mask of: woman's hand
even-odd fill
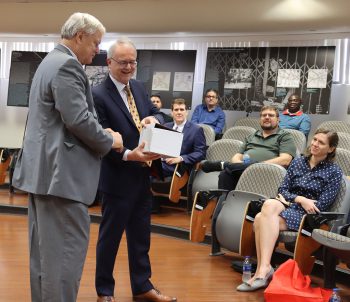
[[[297,198],[295,198],[295,201],[301,205],[306,212],[306,213],[311,214],[315,214],[320,212],[320,211],[315,204],[316,204],[317,201],[315,200],[309,199],[305,197],[301,196],[297,196]]]

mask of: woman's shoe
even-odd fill
[[[253,281],[251,285],[245,282],[240,285],[236,288],[238,290],[236,291],[248,292],[255,291],[264,288],[266,288],[270,282],[272,278],[274,273],[274,270],[271,266],[271,269],[265,277],[266,278],[257,278]]]

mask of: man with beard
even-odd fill
[[[247,137],[239,153],[237,153],[232,157],[231,162],[212,161],[206,161],[202,163],[202,170],[205,172],[222,171],[219,176],[219,189],[234,190],[239,179],[244,170],[251,164],[258,162],[272,163],[287,167],[296,154],[296,148],[291,134],[279,128],[279,112],[274,106],[264,106],[260,112],[260,123],[262,130],[258,130],[253,134]]]
[[[303,132],[307,138],[310,131],[311,126],[311,122],[310,117],[301,110],[301,106],[302,100],[297,94],[293,94],[288,98],[288,102],[286,108],[282,113],[280,117],[280,122],[279,126],[283,129],[294,129]]]

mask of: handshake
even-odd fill
[[[105,130],[111,134],[113,138],[113,143],[112,148],[116,150],[118,152],[122,152],[123,150],[123,141],[122,137],[119,132],[115,132],[110,128],[106,128]]]

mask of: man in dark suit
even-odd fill
[[[187,120],[188,112],[185,100],[180,98],[173,101],[171,111],[172,109],[173,122],[164,125],[168,127],[176,130],[183,133],[183,141],[180,153],[180,156],[172,158],[168,158],[162,161],[163,172],[164,176],[170,176],[173,174],[176,164],[180,163],[184,163],[186,168],[190,169],[195,163],[199,162],[205,158],[206,154],[206,143],[203,128]]]
[[[151,195],[150,188],[150,169],[146,163],[147,161],[158,158],[158,155],[146,155],[142,153],[143,144],[138,146],[141,128],[140,124],[161,121],[161,115],[157,114],[158,110],[151,102],[142,83],[131,79],[135,71],[137,63],[137,52],[131,41],[124,39],[119,40],[110,47],[107,54],[107,61],[109,69],[109,75],[103,83],[93,89],[93,93],[95,104],[102,126],[110,128],[121,133],[125,139],[124,144],[125,148],[122,153],[111,152],[103,158],[100,179],[100,191],[102,198],[102,220],[100,226],[96,257],[96,289],[98,297],[98,302],[109,301],[114,301],[114,295],[115,281],[113,277],[113,271],[120,242],[124,231],[126,232],[131,285],[134,300],[151,301],[176,301],[176,299],[162,294],[156,290],[150,280],[151,274],[151,267],[149,258],[150,238]]]
[[[34,76],[30,92],[28,120],[23,145],[16,164],[13,179],[13,186],[29,193],[28,220],[30,255],[30,276],[32,301],[72,302],[76,300],[80,281],[88,246],[90,222],[87,206],[92,203],[96,194],[101,158],[113,148],[123,149],[122,138],[118,133],[103,129],[97,120],[89,82],[83,68],[83,64],[90,64],[95,54],[99,52],[99,47],[105,28],[94,16],[75,12],[64,24],[61,31],[62,41],[45,58],[39,66]]]

